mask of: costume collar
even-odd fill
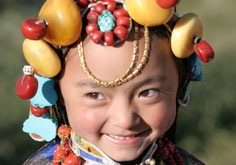
[[[91,143],[80,137],[73,131],[71,131],[71,135],[70,144],[71,148],[75,155],[76,155],[85,159],[87,163],[85,164],[94,165],[102,165],[100,164],[107,165],[119,165],[121,164],[113,160],[109,157],[103,152],[94,145]],[[154,141],[152,145],[144,157],[142,163],[141,161],[140,165],[144,165],[147,164],[146,162],[150,161],[158,146],[157,145],[155,141]]]

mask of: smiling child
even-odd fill
[[[31,114],[24,124],[23,130],[31,135],[33,139],[40,141],[44,139],[50,142],[30,157],[24,164],[87,164],[94,165],[103,164],[107,165],[132,164],[204,164],[182,149],[174,145],[176,118],[179,106],[186,106],[189,101],[189,89],[190,81],[201,80],[202,76],[202,65],[199,59],[208,63],[214,56],[213,50],[205,41],[201,40],[202,29],[200,20],[194,13],[187,14],[182,17],[178,17],[174,10],[177,1],[160,1],[133,0],[79,1],[75,4],[73,0],[47,0],[40,11],[39,16],[44,21],[32,20],[25,24],[39,29],[40,37],[33,38],[30,30],[22,25],[22,32],[28,39],[24,43],[23,48],[25,57],[29,65],[21,82],[28,77],[35,79],[34,84],[37,88],[35,92],[28,93],[21,89],[23,84],[17,86],[17,94],[26,96],[31,102]],[[71,33],[82,30],[81,34],[74,39],[73,34],[68,40],[66,33],[69,29]],[[49,14],[49,9],[54,11],[53,16]],[[54,34],[54,31],[63,31],[59,34]],[[79,17],[71,22],[72,17]],[[53,69],[47,69],[48,64]],[[51,93],[57,92],[56,97]],[[44,53],[49,54],[43,58]],[[34,124],[32,127],[31,119]]]

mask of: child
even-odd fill
[[[32,79],[36,78],[33,84],[37,86],[37,91],[22,94],[18,83],[17,94],[31,100],[31,114],[24,124],[23,130],[29,133],[34,139],[51,141],[28,159],[25,164],[102,164],[110,165],[115,164],[204,164],[194,157],[174,145],[176,116],[179,105],[187,105],[189,100],[188,93],[190,80],[200,80],[202,75],[200,62],[197,56],[207,62],[211,60],[214,56],[212,49],[201,38],[201,25],[193,13],[180,18],[173,14],[177,1],[172,5],[170,0],[167,4],[160,1],[140,1],[141,10],[135,0],[118,1],[96,1],[88,3],[82,0],[78,1],[83,22],[83,27],[79,16],[76,21],[68,22],[67,27],[73,35],[66,39],[56,33],[54,37],[53,31],[61,31],[66,34],[60,24],[52,21],[48,13],[59,13],[60,9],[75,3],[62,0],[48,0],[42,8],[39,14],[40,19],[45,18],[43,22],[33,24],[38,27],[41,23],[40,35],[34,39],[27,28],[22,25],[23,33],[29,40],[24,41],[23,49],[26,59],[35,71],[34,77],[30,66],[20,82],[25,81],[27,76]],[[49,70],[41,65],[48,62],[53,67]],[[149,13],[153,18],[155,14],[159,14],[159,19],[147,19]],[[63,16],[57,19],[64,19],[69,20],[72,16]],[[54,96],[53,80],[58,94]],[[55,138],[56,126],[60,126],[57,132],[59,138]],[[182,31],[180,24],[188,26]],[[52,113],[55,115],[56,121],[51,120]],[[208,46],[205,50],[201,48],[201,44]],[[70,6],[70,13],[77,15]],[[58,26],[52,31],[52,23]],[[186,30],[191,37],[184,36]],[[49,54],[44,60],[43,54]],[[193,46],[197,54],[193,54]],[[189,24],[192,20],[194,27]],[[182,46],[179,42],[186,42]],[[41,57],[34,57],[37,53]],[[31,126],[33,121],[35,130]],[[51,105],[55,108],[47,108]],[[52,16],[56,20],[57,16]],[[179,33],[182,37],[178,38]]]

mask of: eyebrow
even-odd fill
[[[154,77],[150,77],[138,82],[135,82],[133,86],[134,86],[135,89],[137,89],[141,87],[142,86],[156,82],[162,82],[166,80],[166,77],[164,76],[156,76]],[[104,87],[100,86],[89,79],[85,79],[87,80],[83,80],[77,83],[76,86],[81,87],[99,88],[103,88]]]
[[[162,75],[164,76],[160,76],[156,75],[158,76],[152,77],[147,78],[142,81],[138,82],[134,84],[134,88],[137,89],[145,85],[151,84],[157,82],[164,82],[166,80],[166,76]]]
[[[97,88],[101,88],[101,86],[100,86],[89,79],[85,79],[87,80],[83,80],[77,83],[76,82],[76,86],[81,87],[86,87]]]

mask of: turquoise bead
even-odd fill
[[[98,16],[98,24],[100,31],[104,33],[104,32],[111,31],[115,28],[116,24],[115,23],[116,19],[112,13],[108,10],[104,10],[101,15]]]

